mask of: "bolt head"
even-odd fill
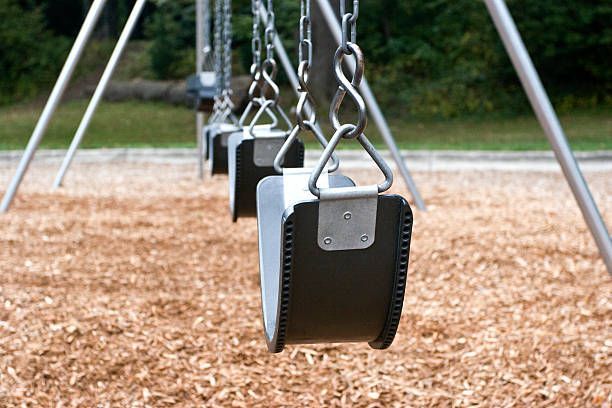
[[[346,220],[350,220],[352,217],[352,213],[350,212],[345,212],[343,216],[344,219]]]
[[[324,238],[324,241],[323,241],[325,245],[331,245],[332,243],[332,239],[329,237]]]
[[[368,236],[364,234],[364,235],[361,236],[361,240],[362,242],[366,242],[370,239],[369,238]]]

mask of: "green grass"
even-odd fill
[[[125,102],[119,103],[109,103],[103,102],[96,113],[85,136],[82,144],[82,148],[119,147],[187,147],[195,145],[195,121],[193,112],[188,109],[159,103]],[[19,106],[0,109],[0,150],[20,149],[24,148],[40,114],[41,107]],[[78,126],[86,107],[86,101],[73,101],[62,105],[56,113],[42,142],[41,148],[67,148]]]
[[[468,118],[439,121],[415,121],[403,126],[392,122],[391,127],[402,148],[413,149],[449,149],[472,150],[545,150],[550,148],[547,138],[533,114],[524,116],[495,118],[496,117]],[[576,150],[607,150],[612,149],[612,110],[608,109],[582,111],[561,115],[560,121],[572,147]]]
[[[534,116],[525,115],[518,117],[501,117],[464,118],[449,120],[436,120],[390,119],[392,129],[401,148],[413,149],[546,150],[550,147]],[[195,145],[195,122],[193,112],[188,109],[159,103],[128,102],[106,103],[101,104],[83,141],[82,148],[119,147],[191,147]],[[612,110],[603,108],[562,115],[561,121],[574,149],[579,150],[612,150]],[[36,123],[42,107],[22,105],[0,109],[0,150],[23,149]],[[77,127],[86,105],[86,101],[73,101],[60,106],[42,143],[42,148],[63,148],[67,147]],[[375,123],[371,122],[368,135],[379,144]],[[356,143],[347,142],[340,144],[341,148],[357,147]]]

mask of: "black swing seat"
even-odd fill
[[[207,131],[207,139],[206,148],[207,154],[210,164],[210,169],[211,175],[224,174],[228,174],[227,151],[228,141],[231,134],[241,130],[241,127],[233,124],[223,123],[218,123],[210,126]]]
[[[287,139],[286,132],[265,127],[254,128],[255,138],[250,134],[247,127],[243,132],[236,132],[231,135],[228,141],[229,196],[231,216],[235,223],[239,217],[255,217],[257,213],[256,196],[258,183],[266,177],[279,174],[274,167],[274,161],[279,151]],[[283,165],[289,168],[303,167],[304,159],[304,145],[299,139],[294,141],[284,158]]]
[[[391,345],[398,327],[404,296],[413,219],[411,210],[405,199],[397,195],[374,195],[367,199],[318,199],[307,190],[307,173],[306,181],[284,176],[272,176],[261,181],[257,190],[261,288],[265,335],[270,352],[281,352],[287,344],[351,342],[368,342],[373,349],[385,349]],[[354,185],[348,177],[329,175],[329,187],[348,187]]]
[[[195,74],[188,77],[186,90],[188,95],[194,98],[196,110],[202,112],[211,112],[214,105],[214,101],[217,91],[216,76],[214,72],[210,71],[205,71],[199,74]]]
[[[209,160],[211,156],[211,150],[210,146],[211,136],[214,133],[223,132],[234,131],[239,128],[233,124],[212,122],[204,125],[202,134],[203,142],[203,155],[206,160]]]

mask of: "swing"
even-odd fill
[[[257,194],[262,302],[266,338],[270,352],[281,352],[286,344],[367,341],[372,348],[381,349],[390,347],[399,323],[405,289],[412,224],[412,213],[406,201],[398,195],[381,195],[391,184],[392,176],[389,169],[376,152],[373,157],[386,175],[386,182],[378,186],[358,187],[346,176],[323,175],[316,188],[311,185],[318,179],[329,156],[342,136],[341,132],[332,139],[313,174],[285,171],[285,175],[268,177],[259,184]],[[304,189],[306,177],[310,177],[309,188]],[[372,149],[363,135],[362,143]]]
[[[237,125],[229,123],[221,123],[207,129],[207,147],[208,157],[210,164],[210,175],[224,174],[228,174],[228,141],[230,136],[235,132],[240,131],[240,127]]]
[[[287,135],[285,131],[268,128],[263,128],[258,131],[253,126],[241,132],[234,133],[229,140],[228,153],[230,210],[234,223],[240,217],[253,217],[257,216],[256,199],[257,184],[266,177],[279,174],[274,167],[275,158],[287,140]],[[304,160],[304,144],[299,140],[293,140],[284,155],[283,162],[284,166],[289,168],[302,167]]]
[[[345,13],[344,0],[340,0],[345,40],[335,55],[335,74],[340,86],[332,103],[332,122],[336,130],[314,169],[284,169],[283,175],[268,177],[260,182],[257,192],[262,309],[265,338],[270,352],[280,352],[289,344],[352,342],[367,342],[373,349],[386,349],[393,342],[400,320],[406,283],[409,252],[412,229],[412,212],[406,200],[399,195],[383,194],[392,186],[393,176],[391,170],[363,133],[367,124],[366,106],[357,88],[363,76],[363,55],[355,42],[355,29],[358,1],[353,13]],[[356,139],[386,177],[379,185],[357,186],[346,176],[328,174],[325,168],[339,143],[346,139]],[[343,100],[348,93],[358,107],[359,119],[356,124],[341,124],[338,117]],[[357,62],[353,79],[349,81],[341,70],[342,59],[351,54]],[[307,8],[302,0],[302,17]]]
[[[187,92],[195,101],[195,107],[198,112],[211,112],[214,105],[214,98],[216,94],[216,79],[214,71],[204,71],[204,72],[190,76],[187,80]]]

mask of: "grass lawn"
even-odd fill
[[[400,147],[410,149],[546,150],[550,147],[534,116],[525,115],[520,117],[504,118],[489,117],[445,120],[419,120],[390,118],[391,127]],[[188,109],[157,103],[132,102],[112,103],[105,102],[100,106],[83,141],[82,148],[117,147],[195,147],[195,121],[193,112]],[[561,121],[574,149],[579,150],[612,150],[612,109],[602,109],[575,112],[561,116]],[[0,108],[0,150],[24,149],[42,108],[38,106],[22,105],[11,107]],[[62,105],[56,114],[42,143],[42,148],[67,148],[86,106],[86,101],[73,101]],[[378,140],[375,123],[370,122],[370,139]],[[357,143],[342,143],[341,147],[357,146]]]

